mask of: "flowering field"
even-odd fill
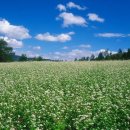
[[[103,62],[63,62],[59,63],[51,62],[41,62],[11,63],[1,63],[0,66],[0,129],[7,130],[62,130],[118,130],[130,130],[130,61],[105,61]]]

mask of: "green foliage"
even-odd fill
[[[14,55],[12,47],[9,47],[7,42],[2,39],[0,39],[0,62],[6,62],[13,61],[13,55]]]
[[[26,55],[27,54],[22,54],[20,58],[19,57],[19,61],[27,61],[28,59]]]
[[[95,61],[91,62],[59,62],[61,63],[53,62],[27,62],[21,63],[17,62],[13,63],[4,63],[0,64],[0,129],[3,130],[45,130],[111,130],[129,130],[130,128],[130,65],[130,61],[108,61],[100,62]]]
[[[103,52],[100,52],[97,59],[99,60],[103,60],[104,58]]]
[[[127,54],[127,58],[130,59],[130,49],[129,47]]]
[[[127,52],[123,52],[120,48],[116,54],[112,54],[107,48],[105,51],[99,53],[97,57],[96,57],[92,54],[90,58],[88,57],[83,57],[79,59],[76,60],[79,61],[86,61],[91,60],[91,61],[95,60],[99,61],[104,60],[129,60],[130,58],[130,49],[127,50]]]
[[[90,58],[90,59],[92,62],[95,58],[94,54],[92,54]],[[89,58],[88,57],[88,59],[89,59]]]
[[[39,57],[34,58],[34,61],[43,61],[43,59],[40,55]]]

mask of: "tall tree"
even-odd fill
[[[108,49],[106,49],[103,53],[104,58],[107,59],[108,59],[108,58],[110,55],[110,53]]]
[[[74,61],[78,61],[77,57],[76,59],[75,57]]]
[[[118,54],[122,54],[122,49],[119,49],[118,52]]]
[[[88,57],[86,57],[86,61],[89,61],[90,58]],[[95,59],[95,56],[94,57]]]
[[[122,54],[123,56],[123,52],[122,49],[120,49],[118,50],[117,59],[119,60],[123,59]]]
[[[130,59],[130,48],[128,48],[127,55],[128,59]]]
[[[22,54],[20,58],[19,57],[19,61],[27,61],[28,59],[26,55],[27,54]]]
[[[44,59],[40,56],[35,59],[38,61],[42,61]]]
[[[103,60],[104,59],[103,52],[100,52],[97,59],[99,60]]]
[[[95,55],[93,54],[90,56],[90,60],[93,61],[95,59]]]
[[[5,40],[1,39],[0,40],[0,62],[6,62],[13,61],[13,54],[14,56],[13,48],[8,46],[8,44]]]

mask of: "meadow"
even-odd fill
[[[111,130],[130,130],[130,61],[108,61],[98,62],[93,62],[30,62],[0,63],[0,130]]]

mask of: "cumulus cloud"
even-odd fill
[[[67,27],[73,25],[83,26],[87,26],[87,22],[83,17],[79,16],[77,16],[72,13],[70,13],[64,12],[60,14],[57,18],[57,20],[62,19],[63,21],[63,27]]]
[[[5,40],[8,44],[10,46],[14,48],[19,48],[23,47],[23,42],[22,41],[18,41],[18,40],[6,37],[1,36],[0,38]]]
[[[15,49],[15,54],[21,56],[22,54],[26,54],[27,56],[27,57],[31,58],[41,56],[39,54],[34,51],[26,50],[28,51],[16,50]]]
[[[91,21],[95,21],[103,23],[105,20],[104,19],[99,17],[97,14],[93,13],[89,13],[88,16],[89,20]]]
[[[62,4],[58,4],[57,7],[58,10],[61,11],[66,11],[66,7]]]
[[[95,35],[98,37],[111,38],[126,37],[126,35],[121,33],[100,33]]]
[[[78,47],[83,48],[91,48],[91,45],[87,44],[82,44]]]
[[[66,34],[70,35],[74,35],[75,33],[76,32],[72,32],[72,31]]]
[[[74,2],[71,2],[67,3],[67,8],[71,9],[74,8],[78,9],[79,10],[85,10],[87,8],[85,7],[81,7],[81,6],[74,3]]]
[[[57,7],[58,10],[61,11],[66,11],[68,9],[73,9],[74,8],[80,10],[86,10],[86,9],[85,5],[84,7],[80,7],[82,6],[76,4],[73,2],[68,2],[66,5],[66,6],[62,4],[58,4]]]
[[[66,50],[70,47],[67,46],[64,46],[62,49]]]
[[[31,58],[40,56],[40,55],[34,52],[30,51],[27,51],[21,54],[26,54],[28,58],[29,56]]]
[[[106,51],[106,49],[101,49],[97,51],[96,51],[98,55],[100,52],[105,53]],[[108,50],[109,55],[110,53],[115,54],[119,52],[113,51],[112,51]]]
[[[105,52],[107,50],[105,49],[101,49],[97,52],[101,53],[99,52]]]
[[[38,34],[35,38],[42,41],[55,42],[66,42],[71,40],[73,38],[70,36],[74,34],[74,32],[64,33],[57,35],[52,35],[48,32],[43,34]]]
[[[41,46],[35,46],[34,45],[33,50],[41,50]]]
[[[48,57],[50,59],[54,59],[65,60],[70,61],[75,59],[76,58],[80,58],[86,56],[84,57],[91,56],[94,52],[87,50],[77,49],[73,49],[73,50],[66,52],[56,52],[48,54],[49,55],[45,55],[42,57]]]
[[[22,26],[11,25],[7,20],[3,19],[1,19],[0,22],[0,34],[1,34],[10,38],[19,39],[21,40],[24,39],[32,37],[29,35],[29,30]]]

